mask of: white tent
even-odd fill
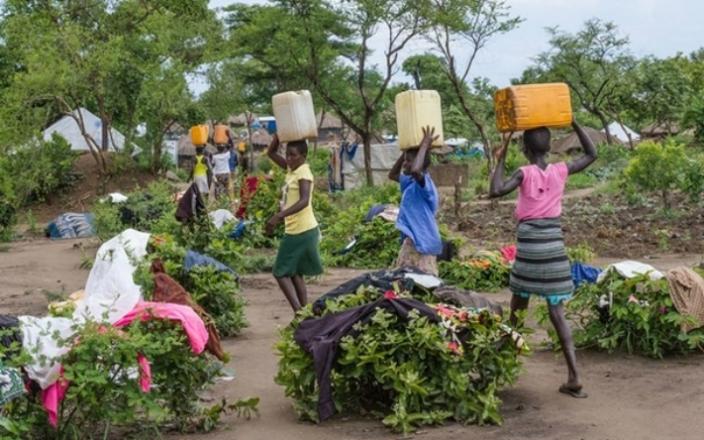
[[[89,151],[90,147],[82,134],[78,124],[72,116],[65,116],[43,131],[43,137],[45,141],[51,140],[53,134],[57,133],[67,140],[73,151]],[[93,138],[98,146],[102,145],[102,121],[95,115],[83,107],[73,111],[73,115],[83,120],[86,132]],[[111,139],[108,140],[109,149],[116,150],[124,150],[125,136],[114,128],[111,128]],[[133,149],[136,154],[142,150],[138,147],[133,145]]]
[[[623,143],[628,143],[629,141],[628,135],[629,133],[633,142],[640,140],[640,135],[628,127],[624,125],[623,127],[619,124],[613,121],[608,127],[611,135]],[[601,131],[605,133],[605,129]]]
[[[374,184],[377,185],[389,182],[387,174],[401,154],[398,144],[394,143],[389,144],[375,144],[371,145],[371,164],[373,180]],[[364,165],[364,150],[362,145],[359,145],[354,155],[350,160],[347,153],[343,153],[343,164],[342,171],[344,178],[344,187],[346,190],[360,187],[366,185],[366,177]]]

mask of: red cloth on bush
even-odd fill
[[[240,219],[244,218],[246,214],[246,209],[249,202],[256,193],[258,187],[260,182],[259,178],[255,176],[251,176],[246,178],[243,186],[240,191],[240,204],[235,216]]]
[[[220,337],[215,324],[212,318],[203,308],[194,301],[189,293],[175,280],[166,273],[163,264],[160,260],[156,260],[152,263],[151,270],[154,275],[154,287],[152,299],[157,302],[161,302],[179,304],[191,307],[204,321],[209,335],[206,350],[224,362],[225,359],[225,353],[221,345]]]

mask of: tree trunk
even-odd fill
[[[247,169],[248,172],[251,172],[253,168],[254,156],[254,150],[252,142],[252,128],[253,116],[251,112],[246,112],[247,130],[248,134],[249,152],[249,159]]]
[[[361,135],[363,143],[364,157],[364,165],[365,169],[366,181],[368,186],[374,186],[373,175],[371,163],[371,134],[368,132]]]
[[[596,110],[592,112],[594,115],[598,117],[604,128],[605,134],[607,139],[607,143],[612,146],[614,143],[613,137],[610,131],[608,121],[605,115],[600,111]]]

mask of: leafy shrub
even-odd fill
[[[442,323],[434,323],[412,311],[408,321],[379,308],[368,322],[358,325],[354,334],[346,336],[341,340],[331,376],[333,395],[337,411],[346,414],[372,414],[383,419],[383,423],[396,431],[407,433],[422,425],[440,424],[450,419],[463,423],[501,423],[497,393],[501,387],[516,381],[520,368],[518,352],[510,336],[518,336],[502,323],[501,318],[485,310],[479,311],[438,305],[439,314],[444,317]],[[318,395],[312,358],[294,341],[293,334],[300,321],[313,316],[309,305],[289,326],[282,330],[276,349],[280,359],[276,382],[284,387],[286,395],[294,399],[294,407],[303,420],[318,421],[317,410]],[[370,289],[361,289],[358,293],[328,301],[324,314],[337,312],[375,300],[381,293]],[[448,326],[455,328],[457,333],[448,330]]]
[[[174,201],[170,185],[164,181],[156,181],[149,184],[147,188],[129,193],[127,201],[117,204],[107,201],[99,203],[94,207],[96,234],[103,240],[108,239],[128,228],[149,232],[160,233],[173,232],[180,227],[175,218],[176,205]]]
[[[652,281],[646,274],[630,279],[623,279],[612,273],[600,284],[585,284],[578,289],[573,299],[567,304],[566,311],[567,316],[574,324],[573,336],[577,347],[602,349],[611,352],[618,350],[639,354],[655,358],[661,358],[668,354],[683,354],[704,349],[704,330],[698,329],[686,333],[681,330],[682,323],[692,323],[692,318],[679,314],[674,307],[669,292],[667,279]],[[549,331],[555,346],[559,346],[559,341],[554,331]],[[540,321],[547,322],[547,312],[544,309]],[[608,305],[610,294],[613,302],[609,310]],[[600,301],[603,307],[599,309]]]
[[[244,314],[246,302],[239,292],[238,283],[232,274],[225,272],[220,272],[211,267],[195,267],[188,273],[185,287],[192,295],[193,299],[207,311],[213,318],[219,333],[224,337],[238,334],[247,324]]]
[[[190,293],[192,298],[212,317],[221,336],[232,336],[237,334],[248,325],[244,313],[246,302],[240,293],[238,281],[234,275],[228,272],[219,271],[212,267],[194,267],[188,273],[184,270],[183,263],[186,252],[186,248],[180,245],[173,237],[162,235],[152,239],[150,243],[150,255],[139,265],[134,277],[135,283],[141,286],[145,295],[149,298],[154,289],[153,276],[150,271],[151,262],[156,259],[160,259],[164,264],[167,274],[176,280]]]
[[[624,172],[626,183],[632,185],[641,190],[649,192],[654,192],[659,194],[666,209],[670,209],[670,192],[682,187],[683,177],[682,170],[687,166],[688,160],[683,145],[670,140],[662,144],[649,141],[640,143],[634,152]]]
[[[465,289],[483,292],[493,292],[507,287],[509,283],[510,268],[504,261],[502,256],[497,252],[484,252],[478,255],[462,261],[456,260],[439,262],[439,275],[445,281]]]
[[[319,177],[323,176],[327,176],[328,170],[328,166],[331,154],[330,150],[326,148],[320,148],[320,147],[315,150],[311,148],[309,148],[308,156],[307,160],[310,166],[312,172],[314,176]]]
[[[6,165],[10,167],[1,171],[9,173],[15,181],[15,193],[22,204],[35,200],[42,200],[57,190],[74,182],[76,177],[72,172],[73,167],[78,154],[72,151],[69,143],[61,136],[54,134],[51,140],[33,143],[17,148],[8,158]]]
[[[590,263],[594,260],[595,256],[596,256],[594,251],[589,245],[585,243],[581,243],[580,245],[567,247],[566,250],[568,257],[571,262]]]
[[[10,432],[20,433],[19,438],[73,439],[78,438],[94,439],[109,438],[112,431],[137,434],[150,431],[158,436],[160,429],[174,427],[184,430],[200,424],[207,411],[198,405],[198,393],[212,382],[219,369],[205,356],[194,356],[181,327],[169,321],[154,320],[143,323],[137,322],[122,330],[89,322],[70,342],[74,347],[61,360],[65,377],[70,383],[65,399],[59,409],[57,429],[51,428],[41,405],[40,394],[32,394],[12,402],[3,409],[4,416],[15,424],[0,424],[0,437],[11,437]],[[142,354],[150,361],[153,385],[150,392],[142,392],[133,373],[137,370],[137,353]],[[13,361],[21,363],[21,355]]]
[[[9,154],[0,157],[0,241],[6,241],[12,238],[13,228],[17,220],[17,212],[28,203],[35,200],[41,200],[63,187],[70,185],[75,179],[75,175],[71,172],[77,155],[70,150],[70,145],[61,137],[55,134],[51,141],[45,142],[35,142],[17,148]]]

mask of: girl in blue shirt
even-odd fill
[[[438,138],[434,134],[434,128],[427,127],[423,129],[423,139],[418,147],[404,151],[389,173],[389,178],[400,183],[402,195],[398,218],[396,224],[402,235],[402,244],[395,267],[415,267],[429,274],[438,275],[437,257],[442,251],[442,244],[438,227],[435,217],[439,207],[439,198],[437,189],[430,175],[427,170],[430,164],[429,151],[433,141]]]

